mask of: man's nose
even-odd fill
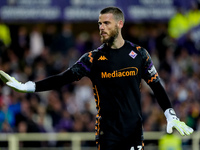
[[[100,30],[104,30],[104,25],[102,23],[99,27]]]

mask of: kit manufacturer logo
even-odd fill
[[[109,60],[104,56],[100,56],[98,60]]]

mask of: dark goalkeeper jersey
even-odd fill
[[[109,138],[116,138],[114,136],[125,137],[131,134],[135,134],[141,137],[142,133],[142,116],[140,100],[141,100],[140,88],[142,77],[149,85],[159,80],[158,74],[153,64],[150,56],[146,50],[130,42],[125,41],[125,43],[121,48],[117,49],[113,49],[109,48],[105,43],[97,49],[83,55],[71,69],[74,75],[79,79],[85,76],[89,77],[93,84],[93,89],[96,103],[96,107],[98,111],[96,118],[96,136],[98,140],[99,134],[107,134],[106,137]]]
[[[143,48],[128,41],[125,41],[125,43],[120,49],[111,49],[105,44],[104,44],[95,50],[87,53],[82,56],[72,67],[61,73],[36,82],[36,92],[56,89],[66,84],[79,80],[83,77],[86,76],[90,78],[93,84],[93,89],[96,103],[96,107],[98,112],[96,118],[96,123],[95,128],[97,141],[100,136],[106,139],[118,139],[130,137],[132,139],[134,138],[138,140],[142,140],[142,114],[140,101],[141,97],[140,89],[141,85],[141,80],[144,79],[151,88],[159,104],[164,112],[167,108],[171,108],[171,103],[164,89],[159,80],[160,80],[157,72],[147,51]]]

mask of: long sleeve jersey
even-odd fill
[[[96,103],[96,107],[98,112],[96,116],[96,138],[98,139],[99,135],[104,134],[107,139],[112,139],[129,136],[129,135],[134,134],[142,139],[142,121],[141,98],[141,81],[143,78],[146,82],[152,89],[162,109],[164,110],[171,107],[171,104],[162,85],[160,83],[160,79],[149,54],[145,49],[126,40],[125,43],[121,48],[117,49],[112,49],[105,44],[102,45],[98,48],[83,55],[73,66],[69,68],[65,71],[57,75],[52,76],[41,81],[36,82],[36,92],[50,90],[81,79],[82,77],[86,76],[90,78],[92,82],[93,86],[94,95]]]

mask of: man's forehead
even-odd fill
[[[114,17],[112,13],[107,13],[105,14],[100,14],[99,16],[99,20],[110,20],[108,21],[114,20]]]

